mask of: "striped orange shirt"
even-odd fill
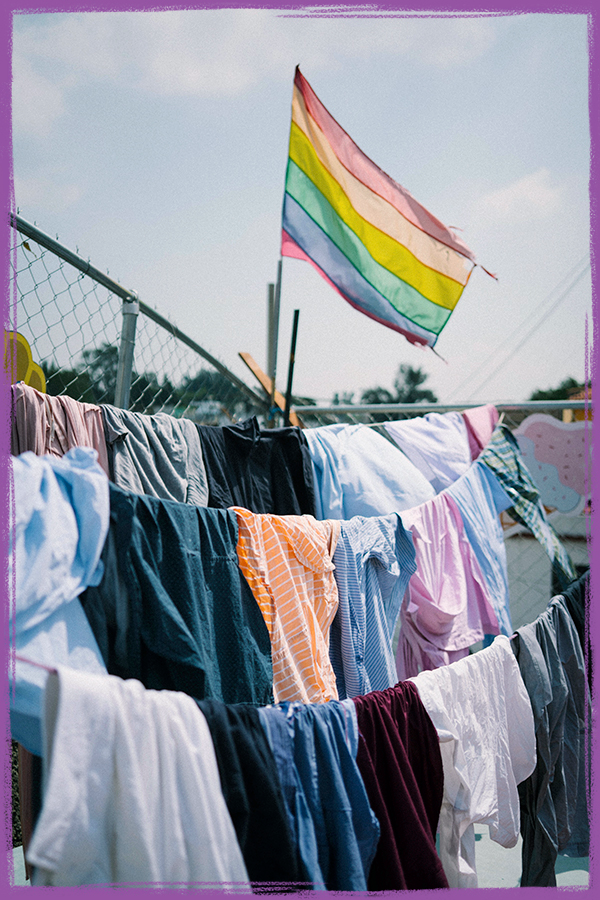
[[[256,514],[242,508],[234,507],[238,524],[237,550],[239,565],[260,607],[271,638],[275,702],[292,701],[315,703],[338,699],[335,675],[329,659],[329,630],[338,606],[338,595],[332,559],[342,526],[338,520],[320,521],[309,515],[292,515]]]

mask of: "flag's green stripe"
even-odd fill
[[[359,238],[375,261],[433,302],[453,310],[463,290],[463,285],[421,262],[401,243],[389,234],[373,220],[369,220],[358,213],[344,190],[319,159],[313,146],[296,124],[292,123],[289,154],[291,158],[320,191],[340,217]]]
[[[428,330],[438,334],[452,312],[432,302],[408,284],[394,275],[374,260],[358,237],[342,220],[328,201],[298,166],[290,159],[288,163],[286,182],[286,190],[327,235],[365,279],[395,307],[399,312]]]

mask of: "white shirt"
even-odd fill
[[[45,778],[43,806],[26,857],[35,868],[34,885],[145,884],[235,883],[248,890],[248,876],[222,790],[211,736],[205,717],[192,698],[180,692],[146,690],[140,682],[58,668],[58,674],[48,676],[44,708]]]
[[[491,646],[450,665],[423,672],[411,679],[416,685],[424,705],[438,732],[444,772],[444,793],[440,818],[440,857],[451,888],[477,887],[474,823],[488,824],[491,839],[508,848],[515,846],[520,831],[520,813],[517,786],[534,771],[536,763],[536,745],[532,707],[517,662],[506,636],[499,635]]]

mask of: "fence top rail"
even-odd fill
[[[136,302],[138,298],[136,293],[125,288],[98,269],[90,264],[89,260],[84,259],[61,244],[21,217],[17,214],[10,213],[10,225],[22,234],[36,242],[96,281],[113,293],[125,300],[131,302]]]
[[[420,414],[430,412],[446,412],[481,407],[481,403],[432,404],[410,403],[402,404],[371,404],[361,405],[345,404],[322,406],[293,406],[294,411],[300,415],[335,413],[385,413],[410,412]],[[592,399],[587,400],[545,400],[504,403],[493,404],[499,412],[554,410],[570,409],[575,410],[584,410],[592,407]]]
[[[28,222],[18,215],[10,212],[10,225],[20,233],[34,241],[83,273],[125,301],[133,304],[145,315],[189,347],[219,371],[241,390],[260,408],[268,409],[270,404],[267,399],[253,390],[223,364],[166,318],[151,307],[139,300],[137,293],[127,289],[78,255],[67,248],[32,224]]]

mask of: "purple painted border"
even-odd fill
[[[250,8],[280,9],[284,14],[301,16],[319,15],[319,7],[335,8],[334,4],[313,3],[309,11],[305,4],[289,0],[249,2],[150,2],[146,0],[62,0],[39,2],[32,0],[4,0],[0,9],[0,32],[2,39],[0,86],[0,164],[2,171],[3,218],[0,233],[4,235],[0,260],[3,324],[7,321],[9,305],[8,265],[12,230],[8,224],[8,211],[14,209],[11,175],[10,86],[11,78],[12,13],[22,12],[115,11],[173,9]],[[597,222],[599,179],[594,153],[597,147],[600,128],[600,69],[598,57],[599,34],[597,0],[566,0],[562,2],[546,2],[539,0],[517,3],[486,2],[477,4],[470,0],[458,4],[443,0],[421,1],[409,4],[386,2],[369,5],[372,15],[409,15],[411,10],[430,14],[442,13],[471,16],[516,14],[532,12],[589,14],[590,78],[590,116],[592,143],[592,165],[590,176],[591,223],[592,227],[591,254],[593,285],[593,321],[588,324],[586,374],[595,381],[595,358],[591,351],[597,339],[597,311],[598,291],[596,268],[599,245]],[[0,513],[0,539],[2,560],[6,559],[7,546],[8,492],[7,456],[9,452],[8,409],[10,396],[4,371],[0,366],[0,497],[3,503]],[[6,699],[1,710],[4,739],[2,753],[3,770],[9,778],[4,784],[5,814],[2,818],[5,847],[11,846],[10,799],[10,748]],[[595,644],[600,630],[600,613],[593,607],[597,581],[595,545],[590,541],[590,557],[592,562],[590,627]],[[13,893],[20,888],[8,888],[13,857],[0,855],[0,887]],[[53,889],[53,896],[71,895],[75,892],[94,890],[94,896],[114,897],[112,889],[94,888]],[[597,881],[594,855],[590,859],[590,889]],[[518,889],[488,889],[486,893],[505,897]],[[8,635],[9,618],[6,601],[3,605],[3,634]],[[549,889],[529,888],[529,896],[545,897]],[[592,488],[596,487],[599,465],[594,461],[591,474]],[[8,664],[7,640],[1,639],[5,672]],[[598,421],[592,425],[593,440],[597,446],[600,425]],[[2,598],[8,598],[5,567],[3,567]],[[592,818],[592,847],[596,845],[597,821]],[[445,896],[472,896],[469,892],[453,890]],[[592,533],[596,533],[597,512],[592,515]],[[594,754],[593,776],[598,773],[597,754]],[[351,7],[345,15],[362,17],[364,13],[352,12]],[[597,790],[592,779],[592,797],[597,802]],[[135,889],[131,898],[140,898],[140,889]],[[433,892],[420,892],[419,897],[433,896]],[[290,91],[294,72],[290,68]],[[37,893],[42,888],[27,888]]]

